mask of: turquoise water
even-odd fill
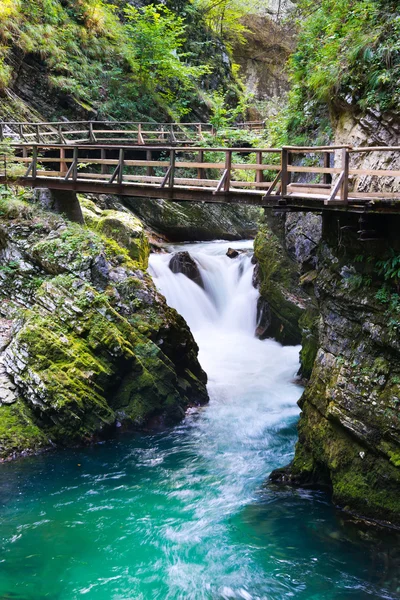
[[[154,434],[126,434],[89,448],[56,452],[0,466],[0,600],[74,600],[80,598],[91,600],[279,600],[289,598],[312,600],[400,598],[400,544],[396,533],[362,526],[335,509],[323,493],[262,486],[271,469],[288,463],[293,454],[298,414],[297,400],[302,390],[293,380],[298,364],[298,348],[283,348],[272,340],[260,341],[252,337],[254,292],[249,287],[252,266],[245,256],[241,264],[225,262],[222,247],[208,245],[199,249],[208,256],[198,258],[209,279],[208,298],[216,308],[211,321],[207,321],[206,300],[181,275],[169,283],[160,279],[170,277],[160,264],[153,267],[158,286],[168,288],[165,292],[170,303],[184,298],[190,309],[186,317],[191,322],[200,347],[200,359],[209,375],[210,406],[193,412],[176,428]],[[218,281],[219,299],[212,297],[213,272]]]

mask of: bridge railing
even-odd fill
[[[129,184],[158,185],[164,188],[178,186],[207,188],[215,193],[231,191],[237,189],[260,190],[268,191],[271,186],[271,173],[281,172],[280,159],[281,150],[276,148],[238,148],[232,149],[208,147],[187,147],[132,146],[76,144],[72,146],[63,144],[50,144],[13,144],[16,156],[10,160],[19,165],[26,165],[26,171],[20,176],[25,180],[40,178],[59,178],[64,180],[66,184],[92,179],[107,184],[117,183],[121,185]],[[0,176],[5,176],[4,165],[0,162]],[[267,160],[267,155],[273,155],[273,160]]]
[[[391,155],[400,151],[400,147],[377,146],[373,147],[355,147],[341,145],[333,146],[295,147],[291,146],[283,147],[281,159],[282,171],[280,179],[280,195],[285,196],[297,194],[323,199],[325,205],[347,205],[350,199],[355,200],[370,199],[372,194],[375,198],[400,199],[400,193],[383,191],[385,186],[393,188],[393,178],[400,178],[400,170],[387,167],[385,161],[376,160],[376,153]],[[384,168],[359,168],[351,164],[359,162],[361,155],[370,154],[370,162],[383,163]],[[301,183],[293,181],[294,177],[313,175],[320,180],[316,183]],[[357,181],[359,177],[369,178],[368,191],[357,191]],[[307,165],[305,158],[315,162],[315,165]],[[396,162],[400,164],[400,154]],[[400,179],[397,185],[400,191]],[[295,159],[300,155],[302,160]]]
[[[215,195],[246,191],[249,195],[262,193],[265,200],[273,202],[277,198],[283,203],[294,197],[305,197],[322,201],[326,205],[347,205],[349,201],[377,198],[400,199],[400,193],[379,191],[379,185],[400,177],[400,170],[390,168],[362,169],[351,165],[351,156],[376,153],[400,153],[400,147],[387,147],[355,148],[340,146],[266,148],[227,148],[180,146],[101,144],[73,144],[28,143],[13,145],[15,156],[4,156],[0,163],[0,180],[6,180],[12,164],[20,166],[19,180],[25,185],[38,185],[42,179],[47,187],[52,179],[66,187],[77,189],[80,182],[95,182],[103,185],[105,190],[111,185],[162,188],[171,190],[176,187],[192,190],[204,189]],[[354,177],[365,176],[369,178],[371,190],[360,192],[351,189]],[[299,176],[317,178],[319,181],[298,181]]]
[[[58,143],[62,144],[75,143],[117,143],[136,144],[159,143],[163,144],[190,143],[201,140],[205,133],[214,135],[214,127],[208,123],[166,123],[144,122],[114,121],[62,121],[60,122],[42,122],[38,123],[22,122],[0,122],[0,140],[7,138],[24,143]]]

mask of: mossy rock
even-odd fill
[[[105,235],[106,237],[114,239],[119,245],[127,249],[130,257],[134,260],[139,263],[142,268],[147,268],[150,250],[150,246],[144,230],[142,222],[132,214],[113,210],[104,210],[96,226],[97,231]]]
[[[147,263],[148,247],[141,224],[133,217],[123,214],[123,225],[115,237],[125,242],[124,246],[105,234],[109,227],[121,222],[119,213],[101,211],[104,231],[66,222],[61,218],[33,208],[18,202],[0,216],[0,237],[5,256],[12,257],[12,267],[8,263],[1,272],[0,315],[15,325],[13,337],[0,355],[7,374],[15,384],[19,400],[13,405],[0,407],[0,419],[5,426],[0,425],[0,456],[6,456],[55,444],[70,445],[89,441],[106,432],[119,421],[138,428],[155,417],[169,423],[179,420],[188,406],[207,402],[206,377],[197,360],[198,349],[185,322],[157,291],[150,277],[143,269]],[[88,205],[93,214],[100,212]]]
[[[277,236],[266,225],[262,225],[256,237],[254,244],[254,254],[257,261],[255,276],[255,282],[259,289],[261,295],[269,305],[271,313],[271,323],[265,334],[276,339],[283,344],[299,344],[301,340],[301,333],[299,321],[304,309],[305,296],[298,286],[298,274],[295,263],[287,256]]]

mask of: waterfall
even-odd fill
[[[298,364],[298,347],[283,347],[273,340],[260,340],[255,337],[258,292],[252,284],[254,266],[251,262],[253,241],[234,242],[211,242],[174,246],[170,248],[171,253],[184,250],[189,252],[198,267],[204,283],[204,289],[181,273],[174,274],[168,267],[172,254],[151,254],[149,269],[157,287],[164,295],[169,305],[175,308],[186,320],[199,346],[199,361],[208,375],[210,399],[216,401],[221,419],[226,419],[224,404],[229,403],[230,411],[235,411],[235,418],[231,419],[229,427],[237,430],[237,435],[246,430],[251,438],[285,417],[290,418],[299,413],[295,401],[299,394],[299,388],[292,383]],[[229,246],[243,251],[233,260],[225,255]]]
[[[256,301],[259,294],[252,284],[252,276],[254,267],[251,262],[251,255],[249,251],[252,247],[252,242],[243,242],[239,245],[241,249],[247,251],[232,259],[226,256],[227,243],[215,243],[193,244],[172,248],[172,250],[187,250],[198,266],[204,285],[204,289],[181,273],[173,274],[168,265],[171,258],[171,254],[153,254],[150,258],[150,271],[158,288],[165,296],[169,305],[175,308],[184,317],[195,336],[204,329],[212,328],[216,331],[246,332],[252,336],[256,326]]]

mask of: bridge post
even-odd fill
[[[326,151],[323,156],[324,162],[323,166],[325,167],[323,168],[330,168],[330,152]],[[323,176],[323,183],[328,185],[332,183],[332,175],[329,173],[324,173]]]
[[[343,203],[346,204],[348,203],[348,197],[349,175],[349,157],[350,157],[347,146],[342,149],[342,162],[343,178],[343,182],[340,191],[340,198]]]
[[[175,165],[176,159],[176,153],[175,149],[171,149],[170,152],[170,167],[169,186],[171,189],[174,185]]]
[[[93,129],[93,123],[91,120],[89,123],[89,138],[90,142],[96,143],[97,140],[96,139]]]
[[[227,150],[225,153],[225,169],[226,175],[224,183],[224,192],[229,192],[231,179],[232,157],[232,150]]]
[[[281,196],[287,196],[288,176],[288,153],[289,155],[287,148],[283,147],[282,146],[281,153]]]
[[[262,170],[256,170],[255,178],[255,182],[258,183],[263,183],[264,181],[264,175]],[[257,161],[257,166],[262,165],[263,159],[263,154],[261,151],[256,153]]]
[[[72,173],[72,178],[74,182],[77,180],[78,170],[78,147],[74,146],[73,150],[73,154]]]
[[[201,167],[197,169],[197,178],[199,179],[203,179],[205,175],[205,170]],[[197,158],[198,162],[203,163],[204,159],[204,151],[202,150],[200,150],[197,155]]]
[[[170,139],[171,143],[175,143],[177,141],[175,136],[173,127],[173,123],[171,123],[170,126]]]
[[[118,185],[122,185],[123,181],[123,176],[124,156],[124,150],[122,147],[119,152],[119,168],[117,176],[117,181]]]
[[[68,169],[67,168],[65,160],[65,148],[63,147],[61,148],[60,149],[60,167],[59,172],[60,170],[60,175],[65,175]]]
[[[101,160],[106,160],[106,150],[105,148],[101,148],[100,152],[100,156]],[[107,164],[101,164],[101,174],[108,174]]]
[[[80,204],[75,191],[54,189],[38,188],[37,191],[37,198],[44,209],[50,210],[63,215],[70,221],[75,222],[80,224],[84,224],[84,220]]]
[[[38,150],[36,145],[34,145],[32,149],[32,170],[31,168],[32,178],[35,179],[36,179],[37,175],[37,158]]]
[[[154,174],[154,168],[151,166],[147,166],[146,172],[147,176],[153,176]],[[147,150],[146,153],[146,159],[147,161],[151,161],[152,159],[152,152],[151,150]]]
[[[138,125],[138,127],[137,140],[139,145],[144,145],[145,143],[142,133],[142,127],[140,122]]]

